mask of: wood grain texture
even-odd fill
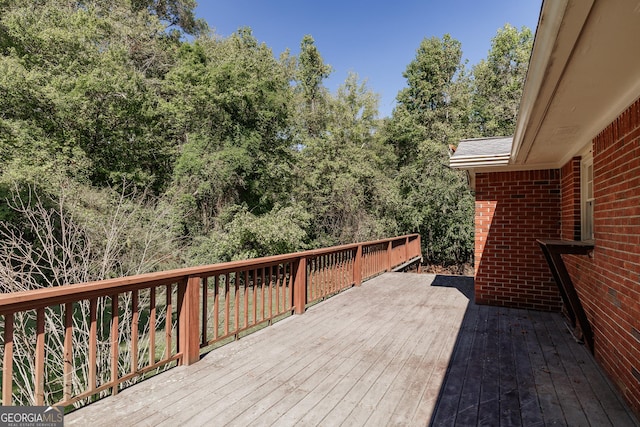
[[[66,425],[111,425],[115,422],[133,426],[220,425],[370,425],[518,425],[577,425],[584,420],[608,420],[611,425],[634,425],[634,421],[583,346],[576,343],[566,331],[559,315],[474,305],[472,279],[405,273],[387,273],[313,306],[304,315],[290,317],[260,331],[212,351],[196,364],[175,368],[65,416]],[[576,404],[580,406],[581,416],[575,412]]]
[[[465,315],[457,342],[431,422],[431,426],[477,425],[506,426],[544,426],[548,425],[589,426],[637,426],[637,422],[597,365],[587,348],[574,340],[561,314],[496,307],[480,306],[471,303]]]

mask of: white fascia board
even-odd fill
[[[516,162],[528,127],[534,105],[539,101],[538,96],[547,76],[547,70],[564,16],[568,0],[544,0],[542,7],[526,78],[514,135],[511,152],[511,160]]]
[[[499,159],[510,156],[510,153],[506,152],[508,153],[491,154],[479,155],[469,155],[455,156],[451,157],[451,161],[461,160],[472,159],[483,159],[492,158]]]
[[[479,157],[474,158],[460,159],[450,161],[450,167],[459,169],[463,169],[485,167],[507,165],[509,164],[509,155],[498,157],[496,156],[479,158]]]

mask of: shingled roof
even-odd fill
[[[467,169],[479,167],[487,167],[504,165],[508,164],[512,146],[513,137],[493,137],[489,138],[481,138],[461,140],[455,152],[450,159],[450,166],[453,168]]]

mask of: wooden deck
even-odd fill
[[[294,316],[207,354],[198,364],[173,369],[65,416],[66,425],[100,426],[253,425],[374,425],[526,425],[557,425],[632,426],[637,424],[601,373],[586,349],[571,338],[559,315],[479,306],[470,301],[473,283],[471,278],[395,273],[387,273],[315,306],[301,316]]]

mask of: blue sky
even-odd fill
[[[396,94],[407,84],[402,74],[412,60],[422,38],[439,37],[447,33],[462,43],[463,55],[469,67],[486,57],[497,30],[508,23],[518,28],[526,26],[535,31],[542,0],[404,0],[386,1],[374,0],[358,2],[350,0],[330,0],[313,2],[302,0],[200,0],[196,12],[198,18],[204,18],[218,35],[227,36],[244,26],[250,27],[258,40],[267,44],[277,56],[287,48],[297,55],[304,34],[312,35],[325,62],[333,66],[333,73],[324,83],[333,94],[351,71],[357,73],[362,80],[366,79],[369,88],[380,95],[380,117],[389,116],[393,110]]]

